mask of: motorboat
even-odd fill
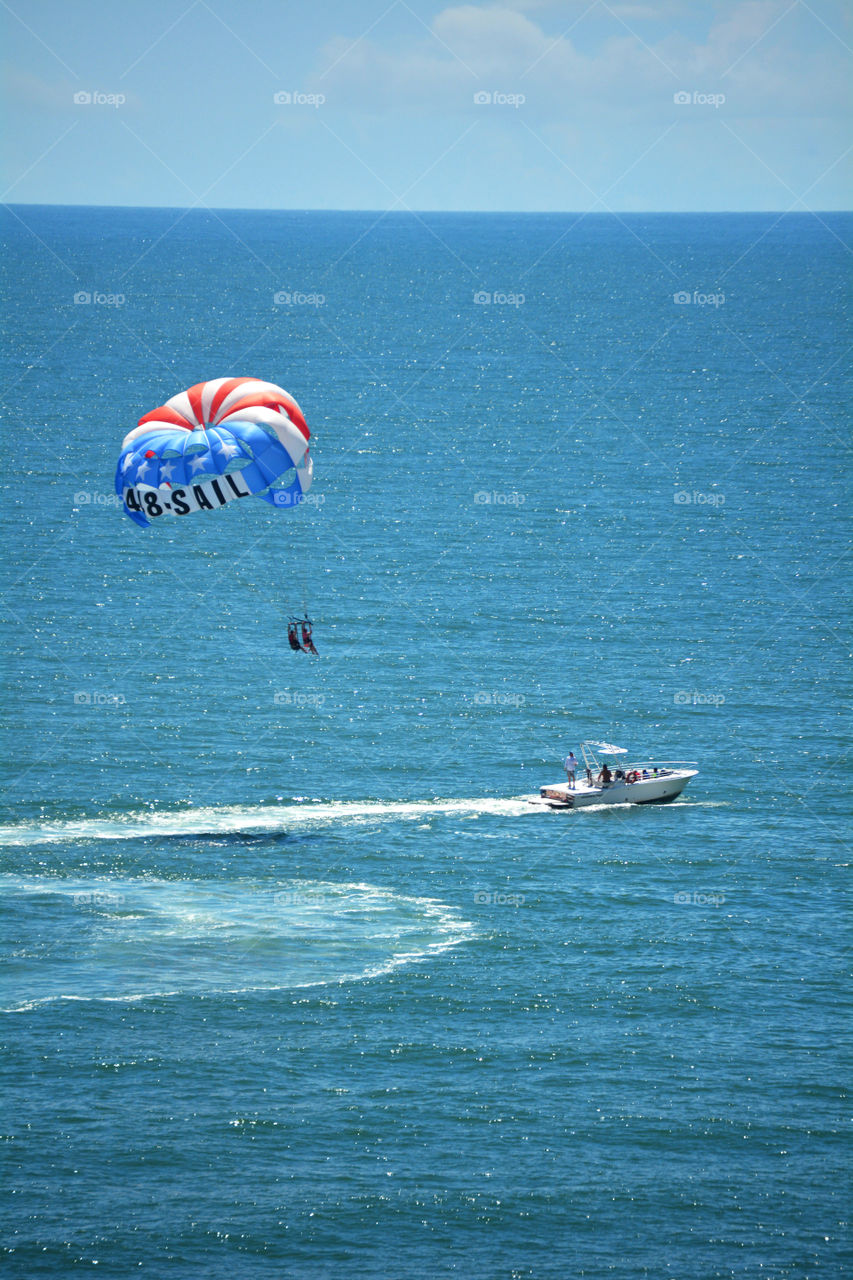
[[[670,802],[680,795],[689,782],[698,772],[694,762],[649,761],[626,763],[627,750],[604,742],[586,741],[581,744],[583,763],[579,765],[573,786],[568,782],[542,786],[538,796],[529,797],[529,803],[555,809],[577,808],[593,805],[647,804]]]

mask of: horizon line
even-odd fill
[[[149,204],[118,204],[48,201],[1,201],[0,206],[7,209],[24,208],[65,208],[119,210],[141,210],[190,213],[198,212],[205,213],[290,213],[313,214],[360,213],[367,215],[417,217],[431,215],[528,216],[612,217],[649,216],[763,216],[810,216],[814,217],[853,213],[853,208],[829,209],[782,209],[776,208],[746,209],[639,209],[625,210],[541,209],[537,210],[515,209],[485,210],[479,209],[388,209],[361,207],[326,207],[266,206],[258,207],[236,206]]]

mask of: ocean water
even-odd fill
[[[844,876],[849,857],[849,634],[844,581],[849,544],[848,215],[381,215],[14,207],[4,213],[9,339],[2,398],[7,461],[3,499],[7,765],[2,823],[4,1195],[0,1217],[7,1275],[223,1277],[724,1278],[840,1277],[848,1273],[844,1067],[848,1064]],[[299,510],[281,512],[253,499],[141,531],[116,509],[112,478],[121,440],[141,414],[192,383],[228,373],[272,379],[296,396],[311,426],[316,484]],[[585,738],[616,740],[640,758],[698,761],[699,775],[673,805],[549,813],[525,803]],[[285,623],[307,608],[320,656],[290,653]]]

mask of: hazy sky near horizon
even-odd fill
[[[3,202],[237,208],[590,211],[685,210],[828,210],[850,208],[850,100],[853,5],[847,0],[654,0],[650,3],[538,0],[451,4],[436,0],[329,0],[313,5],[280,0],[157,0],[110,5],[103,0],[3,0],[7,121]]]

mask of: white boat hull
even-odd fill
[[[673,769],[630,783],[618,779],[606,785],[591,785],[585,780],[579,780],[573,789],[563,782],[541,787],[539,796],[529,798],[530,803],[556,809],[603,805],[666,803],[675,799],[699,771],[691,769]]]

